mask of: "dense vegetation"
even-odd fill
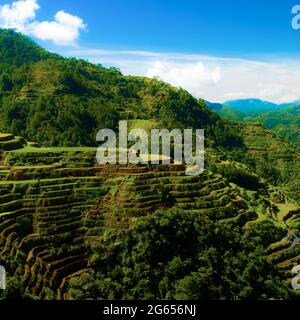
[[[289,104],[284,104],[278,105],[258,100],[252,100],[244,100],[230,101],[224,105],[206,102],[209,108],[217,112],[219,115],[228,120],[241,121],[248,123],[260,123],[267,128],[272,130],[272,132],[278,136],[286,139],[299,148],[300,146],[300,106],[299,101]]]
[[[91,298],[110,299],[253,299],[287,298],[292,296],[288,286],[282,286],[279,275],[271,264],[264,258],[264,247],[282,238],[282,231],[270,223],[266,222],[258,225],[255,229],[245,232],[242,228],[230,225],[213,222],[206,217],[172,209],[168,211],[160,211],[141,221],[132,229],[123,233],[105,235],[94,249],[90,261],[90,265],[96,272],[91,274],[86,273],[72,280],[70,286],[70,294],[73,299]]]
[[[294,294],[289,288],[292,266],[300,262],[300,246],[292,247],[292,239],[299,237],[299,207],[295,199],[300,201],[300,156],[298,150],[260,125],[223,120],[214,112],[208,109],[205,101],[196,99],[183,89],[173,87],[161,81],[139,77],[125,77],[116,68],[106,68],[82,60],[68,59],[47,52],[25,37],[10,30],[0,31],[0,264],[6,265],[9,275],[9,289],[3,293],[3,297],[18,297],[34,299],[278,299],[293,298]],[[101,166],[96,163],[94,146],[96,133],[100,128],[116,128],[120,119],[130,119],[130,126],[177,128],[204,128],[206,132],[206,170],[199,176],[185,176],[185,165],[131,166]],[[222,106],[214,104],[215,111],[222,110]],[[293,234],[283,238],[287,231]]]
[[[244,121],[249,123],[253,122],[257,122],[262,123],[265,127],[270,129],[277,135],[286,139],[294,144],[300,149],[300,105],[293,105],[295,106],[290,106],[283,108],[279,110],[275,110],[267,112],[257,115],[244,117]]]
[[[220,144],[228,145],[235,133],[224,134],[222,119],[208,109],[203,100],[198,100],[182,89],[177,89],[158,80],[139,77],[125,77],[115,68],[106,69],[99,65],[94,65],[82,60],[66,59],[56,55],[49,54],[23,36],[12,31],[0,30],[0,130],[23,136],[27,140],[38,142],[41,146],[88,146],[95,145],[96,132],[101,128],[116,128],[119,120],[132,119],[154,119],[162,127],[173,128],[177,127],[206,128],[209,136]],[[223,133],[216,136],[212,125],[217,128]]]

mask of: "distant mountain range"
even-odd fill
[[[241,99],[239,100],[231,100],[224,102],[224,105],[229,106],[237,110],[247,114],[251,113],[252,114],[258,112],[262,112],[281,108],[281,106],[277,104],[271,102],[265,101],[258,99]]]
[[[229,100],[222,103],[214,103],[207,101],[206,102],[209,108],[218,111],[222,110],[225,107],[233,108],[235,111],[239,111],[246,115],[259,113],[273,110],[277,110],[288,107],[293,106],[300,105],[300,100],[295,101],[289,103],[277,104],[267,101],[259,99],[251,98],[253,99],[245,99]]]
[[[300,147],[300,100],[289,103],[278,104],[258,99],[242,99],[238,100],[225,101],[224,104],[218,103],[213,103],[206,101],[207,106],[212,110],[213,110],[221,116],[229,120],[242,121],[250,123],[253,122],[258,122],[262,124],[267,128],[272,130],[277,135],[287,139]]]

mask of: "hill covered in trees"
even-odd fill
[[[248,123],[260,123],[277,135],[277,136],[285,138],[299,148],[300,146],[299,130],[300,124],[300,105],[299,101],[292,103],[287,103],[278,105],[258,100],[259,99],[253,99],[247,100],[236,100],[227,102],[224,104],[217,104],[206,102],[207,106],[212,110],[219,114],[222,118],[230,120],[241,121]]]
[[[273,110],[280,109],[282,105],[277,105],[277,104],[262,100],[258,99],[240,99],[236,100],[229,100],[223,103],[226,106],[232,107],[232,108],[245,114],[254,114],[268,111]]]
[[[206,128],[214,139],[212,125],[223,127],[221,119],[207,108],[203,101],[196,99],[184,90],[174,88],[167,84],[154,79],[148,79],[140,77],[125,77],[115,68],[104,68],[100,65],[94,65],[83,60],[67,59],[46,52],[25,37],[10,30],[1,30],[0,35],[0,52],[1,56],[0,69],[0,130],[23,136],[26,140],[38,142],[42,146],[89,146],[96,145],[96,132],[101,128],[116,128],[120,119],[153,119],[162,127],[175,127]]]
[[[263,124],[266,128],[270,129],[278,136],[285,138],[300,148],[300,104],[293,105],[287,106],[279,110],[275,110],[251,116],[246,116],[243,120],[248,123],[257,122]]]
[[[68,59],[47,52],[25,37],[10,30],[0,30],[0,133],[0,177],[0,264],[5,265],[9,274],[8,288],[1,296],[5,298],[59,299],[292,299],[296,296],[290,285],[292,267],[300,262],[298,240],[300,223],[299,218],[300,163],[298,150],[260,125],[225,120],[207,107],[205,101],[197,99],[184,90],[173,87],[161,81],[140,77],[123,76],[119,70],[92,64],[82,60]],[[139,125],[169,128],[203,128],[206,132],[206,156],[205,171],[199,176],[185,176],[185,165],[100,165],[96,163],[96,132],[101,128],[116,128],[118,121],[127,119],[131,127]]]

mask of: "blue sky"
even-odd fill
[[[114,65],[118,67],[126,74],[157,76],[175,85],[184,87],[195,95],[216,101],[222,101],[233,98],[258,97],[276,102],[280,102],[299,99],[298,89],[294,83],[299,82],[300,60],[300,30],[294,30],[291,25],[292,15],[291,10],[294,5],[300,4],[300,0],[141,0],[59,0],[18,0],[14,1],[4,0],[0,2],[0,26],[5,27],[12,27],[32,37],[45,48],[69,56],[75,56],[109,66]]]
[[[288,0],[161,0],[78,0],[74,1],[64,0],[39,0],[40,6],[39,18],[43,20],[50,20],[58,10],[64,10],[80,17],[88,24],[88,32],[82,33],[79,42],[82,46],[106,48],[199,53],[240,57],[260,55],[299,55],[300,49],[300,34],[291,28],[291,9],[294,4],[300,4],[300,1]]]

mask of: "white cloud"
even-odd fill
[[[80,30],[85,29],[85,25],[82,19],[76,16],[71,15],[63,11],[58,11],[55,16],[55,20],[50,22],[46,21],[42,22],[35,22],[31,24],[31,34],[42,40],[50,40],[57,44],[61,45],[65,45],[74,44],[79,35]]]
[[[212,101],[216,101],[223,102],[230,99],[257,98],[277,103],[288,102],[294,101],[300,99],[299,85],[300,81],[300,64],[299,60],[282,60],[256,61],[244,59],[218,57],[192,54],[149,52],[145,51],[105,50],[87,50],[76,50],[61,52],[62,54],[87,59],[94,63],[101,63],[108,66],[112,65],[120,68],[125,74],[154,77],[158,77],[163,80],[175,86],[179,86],[187,90],[197,97],[200,97]]]
[[[175,86],[185,88],[195,95],[202,96],[206,93],[203,90],[204,86],[213,86],[218,84],[221,80],[220,68],[217,66],[206,65],[200,61],[193,63],[184,63],[180,64],[175,62],[166,62],[156,61],[149,69],[146,75],[149,77],[158,77],[163,80]]]
[[[74,45],[79,36],[81,30],[87,28],[84,22],[81,18],[72,15],[61,10],[56,13],[53,21],[44,21],[40,22],[35,20],[36,16],[36,12],[40,7],[36,0],[20,0],[12,3],[11,5],[7,4],[0,6],[0,27],[5,28],[12,28],[25,34],[34,36],[39,39],[52,41],[56,44],[61,45]]]
[[[38,10],[39,6],[36,0],[24,0],[20,1],[14,2],[11,5],[7,4],[0,6],[0,17],[1,27],[6,28],[12,28],[16,29],[21,32],[26,32],[27,26],[30,21],[35,18],[36,14],[36,10]]]

